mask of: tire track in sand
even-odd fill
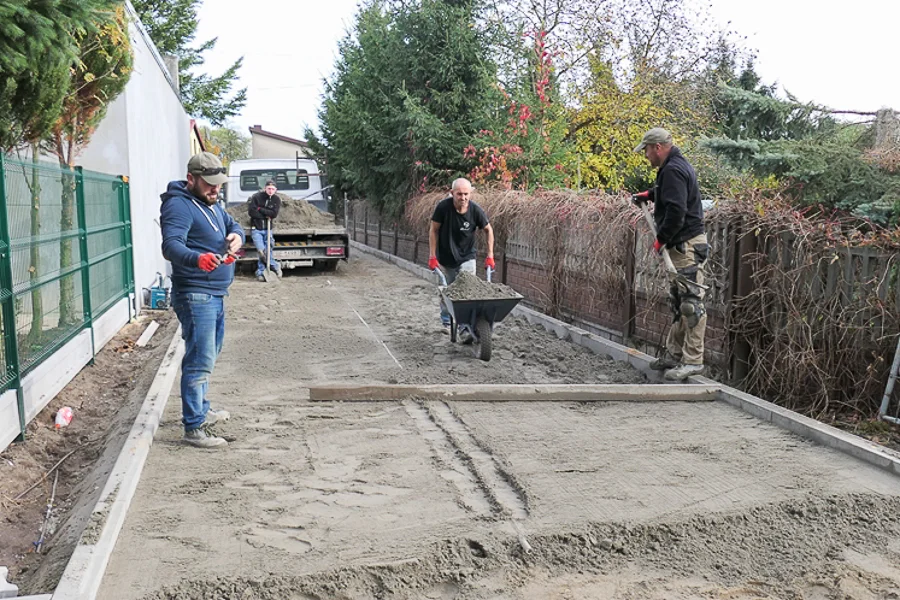
[[[446,402],[421,402],[407,399],[403,404],[422,434],[433,448],[437,462],[449,470],[441,475],[455,484],[460,495],[460,504],[480,516],[504,519],[509,521],[526,553],[532,549],[527,541],[521,524],[528,516],[527,498],[511,476],[496,459],[491,452],[478,441],[464,422],[457,416]]]

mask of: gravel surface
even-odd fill
[[[98,596],[100,600],[218,599],[359,600],[381,599],[524,600],[609,598],[665,600],[729,599],[886,600],[900,596],[900,478],[802,439],[722,403],[420,402],[310,403],[306,387],[330,383],[643,383],[644,376],[511,317],[495,328],[495,358],[486,363],[473,357],[471,347],[451,343],[440,325],[437,287],[364,255],[334,274],[291,275],[274,287],[239,278],[228,301],[226,342],[210,386],[211,403],[229,409],[233,418],[217,430],[231,442],[222,452],[202,452],[180,445],[179,398],[170,401]]]

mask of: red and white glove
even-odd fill
[[[215,254],[210,252],[210,253],[201,254],[198,261],[198,267],[205,272],[211,272],[219,266],[220,260]]]
[[[658,254],[661,254],[661,252],[664,246],[658,239],[654,240],[653,247],[653,251]]]
[[[485,267],[488,268],[492,269],[496,269],[495,261],[494,258],[489,256],[485,260]]]
[[[437,256],[430,256],[428,262],[428,270],[433,271],[438,268],[438,261],[436,257]]]
[[[231,254],[226,254],[222,261],[222,264],[229,265],[235,262],[236,261],[236,257],[235,256]]]

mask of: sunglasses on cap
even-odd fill
[[[226,167],[220,167],[218,168],[206,168],[201,170],[197,170],[191,171],[192,174],[204,176],[211,176],[219,174],[226,174]]]

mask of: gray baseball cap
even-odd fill
[[[191,157],[188,163],[188,173],[202,177],[209,185],[221,185],[227,182],[228,178],[226,174],[226,170],[217,156],[209,152],[201,152]]]
[[[635,147],[634,152],[642,152],[646,146],[652,144],[671,144],[673,140],[672,135],[666,130],[662,128],[653,128],[645,133],[639,145]]]

